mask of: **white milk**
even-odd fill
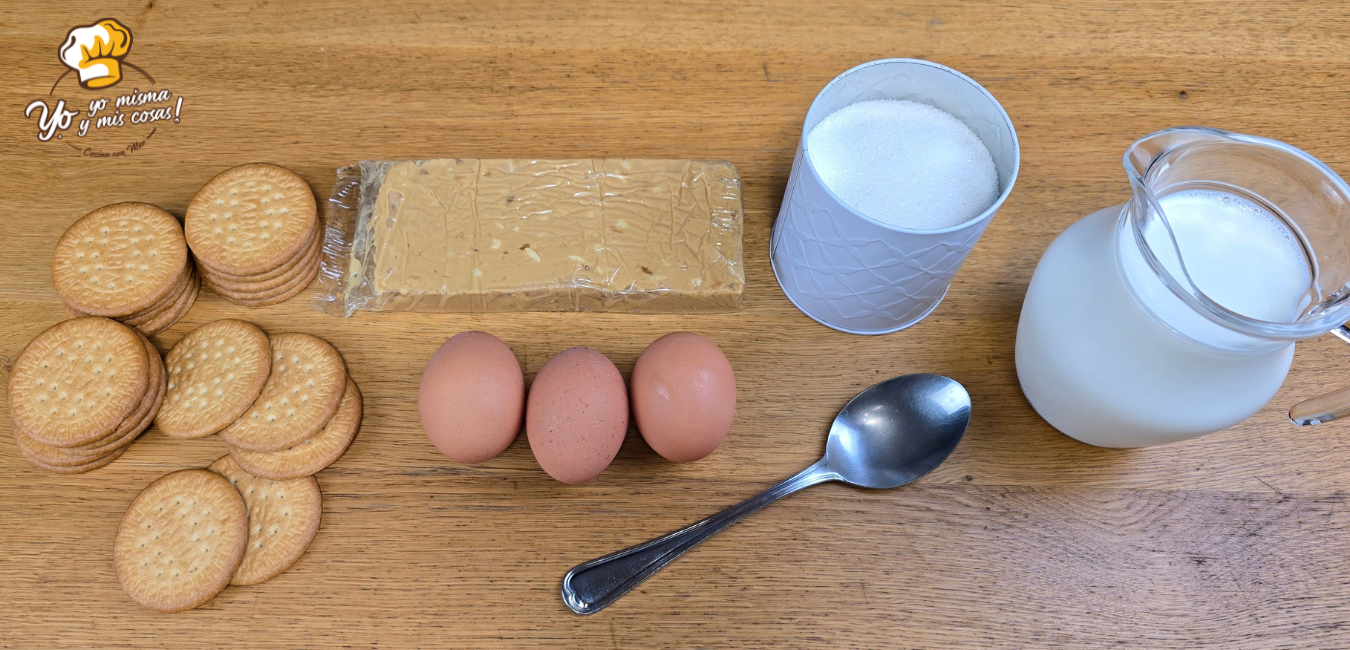
[[[997,172],[989,151],[969,127],[950,114],[926,104],[905,100],[869,100],[846,106],[823,118],[806,136],[806,151],[825,185],[846,204],[862,214],[887,224],[918,230],[935,230],[955,226],[977,217],[993,204],[999,192]]]
[[[1016,368],[1024,393],[1041,416],[1062,432],[1087,443],[1111,447],[1135,447],[1176,441],[1238,424],[1265,405],[1282,383],[1292,362],[1293,344],[1269,345],[1260,351],[1230,349],[1254,342],[1206,320],[1165,288],[1143,259],[1128,224],[1118,231],[1119,205],[1090,215],[1066,229],[1048,248],[1037,267],[1023,305],[1016,343]],[[1293,322],[1308,299],[1309,271],[1297,239],[1276,218],[1237,196],[1206,190],[1191,190],[1164,196],[1159,201],[1170,222],[1187,269],[1198,287],[1219,304],[1246,316],[1274,322]],[[1144,232],[1152,248],[1163,251],[1164,232]],[[1177,275],[1175,258],[1163,261]]]

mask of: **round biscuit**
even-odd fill
[[[158,410],[162,404],[165,392],[163,382],[161,378],[160,387],[145,414],[138,420],[133,423],[126,424],[126,432],[120,439],[107,443],[101,448],[109,450],[109,454],[113,450],[125,450],[150,427]],[[76,448],[71,451],[84,451],[86,448]]]
[[[166,308],[151,314],[134,319],[119,319],[120,322],[132,327],[144,335],[153,336],[154,332],[148,333],[144,330],[152,324],[163,322],[174,314],[183,312],[189,300],[196,302],[192,295],[193,285],[189,284],[184,291],[175,296],[174,301]]]
[[[130,504],[119,525],[114,542],[114,567],[123,589],[133,601],[151,610],[162,612],[177,612],[203,605],[226,587],[243,558],[248,537],[248,514],[244,500],[228,480],[213,472],[202,470],[181,470],[166,475],[147,486]]]
[[[248,542],[244,558],[231,580],[233,585],[255,585],[276,576],[294,564],[305,552],[319,529],[322,513],[322,495],[317,481],[311,476],[281,481],[257,477],[245,471],[228,455],[220,458],[207,468],[226,478],[241,494],[248,508]]]
[[[326,468],[342,456],[356,436],[362,419],[363,405],[362,397],[356,384],[349,378],[338,410],[321,431],[305,441],[286,449],[275,452],[252,452],[230,447],[230,456],[245,470],[257,476],[277,480],[293,479],[312,475]]]
[[[197,261],[199,269],[205,275],[217,280],[235,283],[257,283],[275,279],[282,275],[289,276],[299,266],[308,261],[307,256],[316,248],[322,253],[323,235],[323,229],[317,219],[310,238],[296,256],[273,269],[262,273],[249,275],[237,275],[226,273]]]
[[[270,374],[260,394],[249,409],[234,422],[219,432],[222,438],[232,446],[251,451],[278,451],[299,443],[321,430],[336,411],[346,384],[345,365],[339,353],[327,341],[311,335],[299,333],[283,333],[270,337],[272,360]]]
[[[186,263],[188,250],[182,227],[173,215],[154,205],[133,202],[109,205],[92,211],[70,226],[57,243],[51,267],[53,282],[63,301],[81,313],[113,317],[133,314],[153,305],[172,289]]]
[[[167,437],[182,439],[203,437],[227,427],[252,406],[267,381],[271,367],[271,349],[267,335],[255,325],[241,320],[225,319],[206,324],[188,333],[166,354],[166,366],[169,379],[165,402],[156,419],[157,426]]]
[[[143,339],[151,362],[150,383],[153,393],[149,392],[136,411],[129,415],[112,435],[103,440],[75,447],[65,448],[49,446],[33,440],[17,428],[13,432],[16,444],[26,451],[25,456],[42,462],[44,466],[69,467],[83,466],[128,446],[150,426],[163,400],[166,389],[164,364],[148,339]]]
[[[171,326],[186,315],[195,303],[199,295],[201,283],[200,276],[194,271],[187,291],[180,299],[171,310],[149,322],[136,326],[139,331],[146,336],[154,336]]]
[[[149,387],[149,357],[139,335],[129,327],[107,318],[87,317],[63,321],[41,333],[26,346],[14,363],[7,389],[10,414],[16,426],[38,442],[59,447],[71,447],[100,440],[111,434],[141,403]]]
[[[234,275],[251,275],[270,271],[298,254],[308,242],[317,221],[316,203],[311,189],[303,179],[286,168],[266,163],[252,163],[225,170],[209,181],[200,189],[188,207],[185,220],[186,239],[195,256],[208,267]]]
[[[162,359],[153,345],[148,339],[141,335],[150,363],[150,371],[148,379],[149,388],[137,409],[127,416],[114,432],[102,439],[73,447],[57,448],[70,453],[95,453],[99,451],[110,451],[121,443],[128,444],[142,431],[150,425],[163,397],[166,374]],[[39,443],[33,442],[37,447],[47,447]],[[54,457],[61,457],[66,455],[58,452]]]

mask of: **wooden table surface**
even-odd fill
[[[313,312],[312,290],[278,307],[238,308],[206,290],[186,318],[154,340],[163,353],[192,328],[222,317],[248,318],[269,331],[312,331],[337,345],[366,396],[365,425],[348,454],[318,477],[325,496],[323,526],[305,557],[264,585],[229,589],[199,610],[160,616],[137,607],[121,592],[111,566],[113,533],[127,504],[149,482],[174,469],[205,466],[226,450],[217,438],[173,442],[152,428],[113,465],[81,476],[51,476],[24,461],[0,418],[0,647],[404,647],[1329,648],[1350,646],[1350,423],[1296,429],[1283,416],[1291,402],[1350,380],[1339,370],[1350,353],[1328,338],[1300,343],[1288,382],[1268,407],[1239,427],[1192,442],[1135,451],[1096,449],[1062,436],[1038,418],[1017,389],[1012,346],[1021,300],[1036,260],[1054,235],[1084,214],[1128,198],[1120,155],[1132,140],[1165,126],[1201,124],[1285,140],[1350,173],[1350,23],[1340,2],[746,2],[687,0],[662,8],[612,0],[485,3],[418,0],[339,2],[142,0],[138,2],[5,3],[0,10],[7,92],[0,99],[0,167],[6,174],[0,235],[0,379],[28,339],[65,316],[47,274],[52,247],[65,226],[95,207],[118,201],[150,201],[180,215],[200,184],[225,167],[263,159],[295,169],[325,198],[338,167],[360,159],[455,157],[676,157],[732,160],[744,178],[746,292],[743,313],[702,316],[563,314],[359,314],[345,321]],[[853,337],[818,326],[788,304],[769,271],[768,242],[808,103],[828,80],[854,64],[882,57],[923,57],[957,68],[984,84],[1013,116],[1024,156],[1016,188],[934,314],[912,329],[881,337]],[[562,486],[538,469],[523,436],[501,457],[473,467],[451,463],[430,445],[418,426],[414,396],[424,362],[450,334],[485,329],[510,344],[530,378],[551,355],[572,345],[598,348],[627,373],[647,343],[670,330],[693,329],[717,340],[735,368],[740,389],[737,419],[723,447],[702,462],[676,466],[650,452],[633,429],[610,469],[585,486]],[[830,418],[857,391],[883,378],[911,372],[945,373],[969,387],[975,412],[966,438],[941,468],[906,489],[875,492],[824,484],[771,507],[705,543],[607,610],[589,618],[569,614],[558,598],[561,575],[573,564],[684,525],[757,492],[818,458]],[[81,111],[98,92],[78,89],[69,76],[47,95],[63,68],[54,53],[70,27],[116,17],[135,33],[129,58],[157,82],[133,73],[114,91],[168,89],[184,99],[179,123],[162,122],[144,146],[121,157],[84,156],[83,148],[123,146],[148,129],[131,126],[41,142],[28,103],[65,96]]]

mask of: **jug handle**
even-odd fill
[[[1350,385],[1329,393],[1301,401],[1296,404],[1289,410],[1288,417],[1295,424],[1301,426],[1318,424],[1345,417],[1350,416]],[[1332,334],[1350,344],[1350,329],[1345,324],[1331,331]]]

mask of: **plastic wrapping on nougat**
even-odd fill
[[[671,313],[736,311],[741,307],[744,284],[742,261],[743,214],[738,173],[729,162],[648,159],[499,160],[479,159],[440,159],[420,161],[366,161],[340,170],[330,203],[319,310],[346,317],[356,310],[455,312],[579,311]]]

